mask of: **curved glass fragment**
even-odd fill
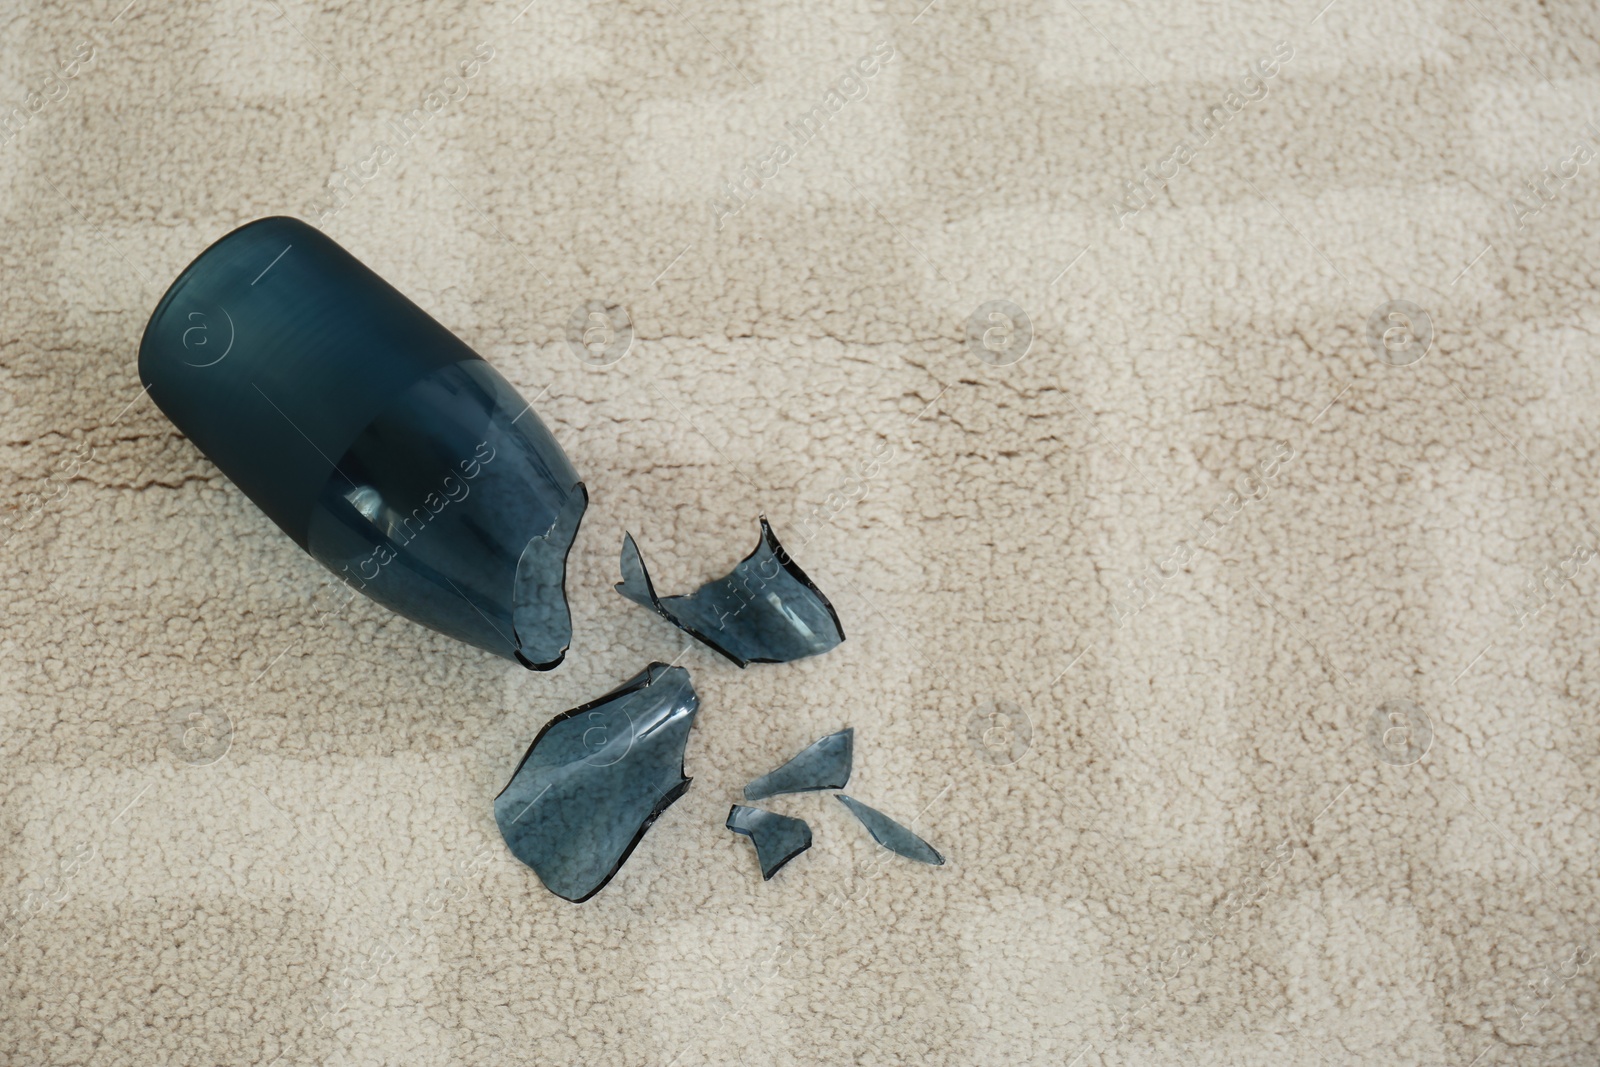
[[[179,275],[159,301],[139,345],[139,373],[151,396],[174,424],[286,534],[359,590],[415,621],[531,667],[550,668],[562,659],[571,631],[564,594],[565,560],[587,500],[582,484],[557,443],[510,384],[456,336],[326,235],[298,219],[271,216],[235,229],[208,247]]]
[[[753,781],[744,788],[745,800],[758,800],[781,794],[843,788],[848,782],[852,770],[853,728],[846,728],[817,740],[777,769]]]
[[[599,699],[555,716],[542,728],[493,806],[496,822],[511,853],[536,872],[549,891],[578,904],[592,897],[616,874],[656,818],[688,789],[691,779],[684,775],[683,752],[700,703],[686,670],[657,662]]]
[[[933,865],[943,865],[944,858],[920,837],[898,822],[873,808],[859,802],[844,794],[836,794],[837,798],[858,818],[880,845],[906,858]]]
[[[812,834],[808,825],[802,820],[755,808],[736,804],[732,806],[725,825],[728,830],[750,837],[755,847],[764,880],[769,880],[788,862],[812,845]]]
[[[742,668],[753,662],[788,662],[829,651],[845,639],[841,623],[832,605],[780,545],[764,515],[760,517],[761,540],[756,549],[723,578],[707,583],[690,595],[658,597],[633,537],[626,533],[621,554],[622,581],[614,587],[624,597],[653,610]]]

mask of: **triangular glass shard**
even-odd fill
[[[189,265],[161,298],[141,340],[138,370],[151,396],[178,428],[271,519],[311,555],[359,591],[414,621],[527,666],[545,669],[560,663],[571,637],[563,584],[566,558],[587,500],[581,481],[559,445],[511,384],[456,336],[322,232],[295,218],[259,219],[220,238]]]
[[[789,861],[812,845],[812,834],[808,825],[802,820],[743,805],[732,805],[725,825],[730,831],[750,837],[755,847],[764,880],[768,880]]]
[[[869,806],[861,803],[844,794],[836,794],[837,798],[857,817],[879,844],[903,857],[932,865],[941,865],[945,862],[942,856],[917,835],[898,822]]]
[[[652,610],[737,664],[787,662],[827,652],[845,639],[835,609],[781,546],[764,515],[760,519],[761,540],[756,549],[724,577],[705,584],[692,594],[662,597],[656,593],[633,537],[626,534],[621,553],[621,581],[614,587],[622,596]]]
[[[781,794],[843,788],[848,783],[852,768],[853,728],[846,728],[817,740],[777,769],[753,781],[744,788],[744,799],[754,801]]]
[[[684,775],[683,753],[699,704],[686,669],[657,662],[607,695],[554,717],[536,736],[504,791],[494,800],[495,819],[510,851],[538,874],[547,889],[572,902],[584,902],[608,884],[655,819],[688,789],[691,779]]]

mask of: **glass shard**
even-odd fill
[[[817,740],[777,769],[753,781],[744,788],[744,799],[754,801],[781,794],[843,788],[848,782],[852,770],[853,728],[847,728]]]
[[[177,427],[299,545],[357,590],[418,623],[527,666],[546,669],[560,663],[571,637],[564,586],[566,557],[588,498],[561,447],[511,385],[463,342],[323,233],[294,218],[260,219],[223,236],[190,264],[162,297],[140,342],[139,369],[151,396]]]
[[[506,787],[494,801],[495,819],[511,853],[536,872],[547,889],[570,901],[582,903],[599,891],[613,877],[657,817],[687,790],[691,780],[683,774],[683,753],[699,704],[686,669],[656,663],[603,697],[556,716],[538,733]]]
[[[764,879],[768,880],[789,861],[812,845],[812,834],[808,824],[801,820],[760,809],[736,804],[732,806],[725,825],[729,830],[749,837],[754,844]]]
[[[898,822],[873,808],[859,802],[844,794],[836,794],[837,798],[858,818],[880,845],[906,858],[933,865],[943,865],[944,858],[921,838]]]
[[[761,540],[756,549],[723,578],[707,583],[690,595],[658,597],[633,537],[626,534],[621,553],[622,581],[614,587],[624,597],[653,610],[742,668],[751,663],[788,662],[829,651],[845,639],[836,611],[777,541],[765,516],[760,517]]]

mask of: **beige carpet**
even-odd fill
[[[1600,733],[1597,613],[1600,278],[1600,15],[1584,0],[1359,0],[1158,4],[1141,0],[943,0],[844,5],[549,0],[408,4],[16,0],[0,16],[0,218],[4,630],[0,634],[0,1064],[1261,1064],[1575,1065],[1600,1063]],[[140,396],[135,346],[163,288],[203,246],[244,220],[286,212],[314,220],[504,371],[556,432],[593,494],[570,570],[575,646],[555,673],[535,675],[439,637],[340,591]],[[582,907],[557,900],[502,848],[489,805],[540,725],[658,660],[682,657],[704,701],[686,756],[694,780],[607,889]],[[686,591],[747,553],[762,511],[841,612],[849,640],[824,658],[739,672],[611,591],[623,529],[636,533],[663,590]],[[826,795],[773,801],[813,825],[816,845],[767,884],[723,819],[744,782],[846,723],[858,730],[854,795],[915,825],[950,861],[938,870],[889,857]],[[566,324],[587,300],[627,310],[636,337],[620,362],[577,358]]]

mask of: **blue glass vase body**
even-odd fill
[[[139,372],[152,397],[178,428],[290,537],[352,586],[398,613],[452,637],[539,670],[557,665],[570,642],[570,619],[564,594],[566,558],[588,500],[583,486],[560,446],[511,385],[463,342],[327,236],[295,218],[271,217],[242,226],[211,245],[173,283],[153,313],[140,347]]]

